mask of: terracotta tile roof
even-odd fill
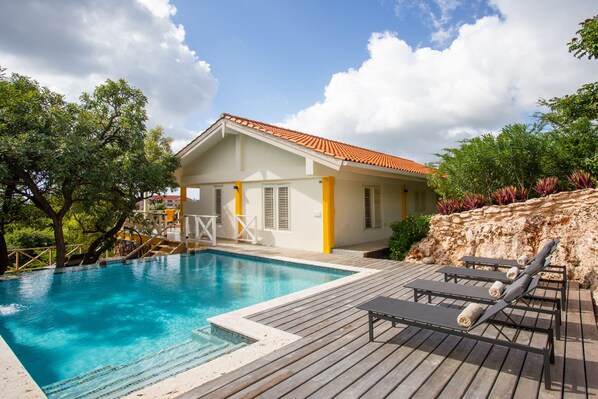
[[[370,150],[335,141],[288,129],[223,113],[223,118],[239,124],[280,138],[335,158],[347,161],[393,169],[420,174],[429,174],[429,170],[426,166],[410,160]]]

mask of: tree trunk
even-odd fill
[[[112,244],[111,241],[122,227],[127,219],[128,215],[125,215],[119,219],[115,225],[109,230],[105,232],[99,237],[95,240],[90,245],[83,261],[83,264],[89,264],[97,262],[102,253],[109,249]]]
[[[56,267],[63,267],[65,263],[66,257],[66,249],[63,228],[63,222],[61,218],[53,218],[53,227],[55,240],[56,252]]]
[[[0,275],[4,274],[8,268],[9,264],[8,253],[7,243],[6,243],[3,225],[0,229]]]

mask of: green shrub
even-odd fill
[[[393,232],[389,240],[390,254],[391,259],[396,260],[403,260],[412,245],[427,236],[429,229],[431,215],[422,215],[420,216],[410,216],[402,221],[392,223],[391,228]]]
[[[49,229],[40,230],[29,227],[24,227],[6,234],[7,247],[16,249],[25,248],[45,247],[54,245],[54,238],[53,231]]]

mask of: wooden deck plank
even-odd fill
[[[555,395],[560,398],[561,390],[561,379],[557,378],[559,366],[559,359],[555,355],[555,363],[551,364],[550,371],[553,382],[550,390],[546,390],[544,385],[543,364],[543,360],[540,356],[527,354],[524,361],[519,380],[514,387],[513,398],[522,398],[536,397],[540,389],[551,395]],[[547,328],[553,325],[556,321],[546,315],[539,315],[537,323],[539,327]],[[541,333],[532,333],[531,345],[538,346],[543,345],[547,342],[545,335]],[[548,298],[555,298],[558,296],[555,291],[544,290],[544,295]],[[565,320],[563,317],[563,325],[561,328],[562,340],[565,336]],[[555,348],[564,341],[558,341],[555,336]]]
[[[592,301],[591,291],[587,290],[580,291],[581,315],[581,321],[583,337],[583,342],[586,382],[588,393],[588,397],[598,397],[598,331],[596,327],[596,321]]]
[[[579,298],[579,284],[571,281],[570,286],[575,286],[576,289],[570,291],[567,312],[567,338],[565,344],[565,353],[567,359],[565,365],[563,386],[564,392],[568,398],[586,398],[586,391],[585,374],[578,371],[584,370],[584,362],[582,340],[580,303]]]
[[[452,336],[445,336],[442,342],[435,348],[433,352],[426,354],[425,359],[419,363],[415,363],[415,359],[408,359],[409,364],[418,365],[412,368],[411,372],[406,375],[406,377],[399,382],[399,374],[393,373],[397,378],[397,381],[390,391],[387,397],[389,399],[400,399],[410,397],[421,388],[421,387],[442,362],[455,348],[462,340],[460,337]],[[381,379],[380,383],[384,383]]]
[[[350,377],[349,384],[346,388],[339,392],[339,397],[344,397],[349,398],[364,395],[374,397],[381,397],[378,391],[384,389],[380,386],[386,384],[382,381],[389,376],[387,374],[398,374],[397,370],[404,370],[406,364],[411,365],[407,369],[412,369],[413,365],[418,364],[414,361],[406,361],[407,358],[417,351],[421,352],[420,346],[433,345],[435,340],[447,338],[444,334],[434,334],[430,331],[423,330],[419,332],[418,336],[413,337],[403,343],[401,348],[397,350],[361,375],[357,383],[355,378]],[[457,301],[445,299],[443,304],[452,305]],[[401,332],[394,338],[401,341]],[[338,388],[339,382],[337,379],[334,383]],[[393,339],[388,344],[394,344]],[[359,368],[354,369],[359,371]]]
[[[509,398],[513,396],[518,385],[521,374],[526,372],[524,370],[526,360],[529,354],[523,351],[513,350],[509,349],[508,353],[500,373],[497,377],[489,397],[498,399],[505,398]],[[520,335],[518,342],[526,345],[539,346],[546,340],[541,337],[533,338],[532,332],[527,331],[523,331]],[[546,316],[547,320],[547,327],[552,323],[552,319],[546,315],[531,312],[527,312],[526,317],[530,320],[535,319],[535,325],[542,325],[541,319]],[[537,300],[535,306],[546,308],[545,304]],[[554,291],[546,291],[549,297],[554,297]],[[536,395],[528,391],[529,397],[533,397]],[[554,310],[554,305],[549,307]],[[542,363],[536,366],[542,367]]]
[[[394,353],[401,349],[409,341],[419,339],[424,339],[420,329],[412,327],[393,329],[391,339],[381,334],[376,341],[367,344],[375,349],[369,353],[358,362],[351,363],[349,358],[345,363],[346,368],[336,375],[327,377],[319,388],[306,397],[321,398],[326,398],[333,397],[339,394],[357,381],[362,380],[364,375],[375,369],[380,371],[383,370],[383,363],[391,356],[398,357],[399,355]]]
[[[275,248],[252,248],[248,253],[374,268],[383,271],[349,284],[253,315],[251,319],[304,337],[266,356],[180,396],[185,399],[205,397],[212,398],[234,397],[297,398],[411,397],[416,398],[445,397],[544,397],[549,398],[597,395],[595,376],[597,364],[598,334],[588,291],[580,291],[576,284],[571,284],[569,304],[571,310],[563,320],[563,341],[556,341],[556,363],[551,367],[554,390],[543,390],[542,361],[540,356],[464,338],[456,337],[410,327],[393,328],[386,322],[375,325],[376,342],[368,342],[366,313],[354,306],[380,294],[412,300],[412,291],[402,286],[415,278],[441,279],[436,266],[426,266],[363,258],[349,258],[297,250],[287,251]],[[543,333],[520,333],[517,341],[541,345]],[[488,336],[497,335],[496,329],[485,327],[481,333]],[[444,305],[460,306],[463,302],[445,300]],[[536,319],[539,325],[550,321],[543,315]],[[235,247],[237,251],[246,252],[242,247]],[[562,394],[563,376],[565,389]],[[437,306],[441,300],[435,300]]]
[[[412,398],[415,399],[435,398],[439,396],[460,366],[470,354],[476,344],[476,341],[462,338],[458,345],[454,349],[442,362],[418,391],[413,394]]]
[[[300,317],[307,312],[311,314],[318,311],[333,307],[343,306],[355,306],[359,300],[365,301],[367,298],[383,294],[387,287],[403,285],[402,277],[405,278],[409,276],[424,276],[429,275],[433,272],[424,270],[418,271],[409,270],[398,276],[386,275],[388,272],[381,272],[385,275],[375,275],[357,282],[347,284],[348,286],[330,290],[327,296],[318,295],[312,296],[300,301],[268,311],[261,312],[259,315],[252,315],[250,319],[257,322],[288,331],[292,331],[292,328],[301,322]]]

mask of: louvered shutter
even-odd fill
[[[278,206],[278,230],[289,230],[289,188],[281,186],[282,187],[278,187],[278,202],[277,200]]]
[[[216,223],[221,225],[222,221],[222,189],[220,188],[216,188],[215,191],[215,215],[217,216]]]
[[[380,187],[374,187],[373,191],[374,193],[374,202],[373,200],[374,206],[374,220],[375,222],[374,227],[378,228],[382,226],[381,202],[381,198]]]
[[[365,228],[372,228],[372,201],[371,196],[372,192],[371,188],[365,186],[364,190],[365,218],[365,223],[364,221]]]
[[[275,229],[274,206],[274,187],[264,187],[264,227],[267,229]]]

